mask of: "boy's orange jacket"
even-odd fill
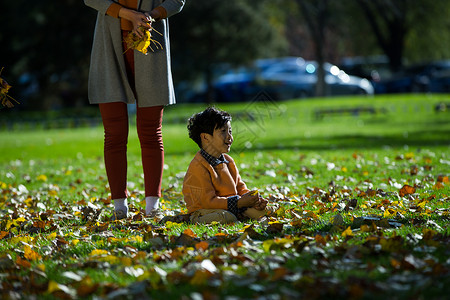
[[[189,214],[200,209],[227,209],[227,198],[236,195],[242,195],[250,191],[242,180],[234,161],[229,155],[224,154],[225,159],[230,163],[222,163],[213,167],[204,159],[199,150],[192,160],[185,175],[182,190]]]

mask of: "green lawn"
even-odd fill
[[[234,296],[239,298],[310,299],[334,298],[377,299],[384,297],[399,299],[444,299],[449,292],[450,276],[449,212],[450,190],[450,111],[437,112],[434,107],[441,102],[450,103],[450,95],[398,95],[392,96],[334,98],[279,102],[266,101],[216,105],[232,113],[234,141],[231,153],[246,183],[280,206],[276,216],[261,221],[228,225],[194,225],[180,222],[176,217],[163,224],[142,216],[143,183],[139,146],[134,125],[130,129],[128,173],[132,219],[115,223],[106,221],[112,210],[102,156],[103,132],[101,127],[87,128],[2,130],[0,134],[0,272],[2,298],[14,298],[16,294],[24,297],[57,298],[103,297],[140,298],[145,295],[156,298],[178,299],[183,296],[188,299]],[[163,130],[166,157],[163,184],[163,205],[168,212],[185,213],[181,190],[184,173],[198,147],[187,136],[186,121],[189,116],[203,109],[204,104],[169,106],[165,111]],[[318,112],[331,109],[342,109],[345,113],[317,116]],[[354,108],[368,109],[377,113],[348,111]]]

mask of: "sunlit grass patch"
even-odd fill
[[[114,222],[108,221],[113,209],[102,156],[102,128],[0,132],[0,272],[4,297],[13,297],[17,292],[24,296],[77,298],[84,297],[121,297],[125,295],[136,298],[143,296],[174,298],[204,296],[255,298],[276,295],[286,298],[367,298],[394,297],[399,299],[445,297],[449,279],[448,255],[450,210],[449,155],[450,115],[432,110],[437,102],[447,100],[446,96],[401,96],[394,97],[318,99],[270,104],[281,105],[280,114],[271,115],[258,111],[266,118],[264,123],[244,123],[242,112],[255,113],[248,104],[219,105],[232,112],[236,146],[231,153],[245,182],[280,207],[274,215],[264,220],[231,224],[190,224],[171,217],[162,223],[144,216],[144,186],[138,141],[133,125],[130,131],[128,185],[130,193],[130,219]],[[164,211],[181,215],[186,213],[181,191],[184,174],[198,147],[188,139],[183,119],[202,109],[199,104],[169,107],[165,113],[164,135],[166,156],[161,204]],[[315,109],[333,106],[362,106],[387,107],[387,114],[330,116],[315,120]],[[237,144],[244,139],[252,140],[248,145]]]

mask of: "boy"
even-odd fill
[[[227,112],[211,107],[194,115],[188,120],[189,137],[199,145],[200,149],[191,162],[185,175],[182,190],[190,218],[191,223],[210,223],[214,221],[221,223],[232,223],[244,217],[256,219],[266,214],[266,206],[268,201],[262,198],[257,191],[250,191],[241,179],[235,163],[231,157],[227,154],[230,150],[233,140],[231,128],[231,117]]]

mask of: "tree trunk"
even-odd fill
[[[363,11],[366,16],[379,44],[383,51],[389,59],[391,70],[395,72],[401,69],[403,65],[403,59],[404,43],[407,32],[406,16],[407,10],[407,0],[390,1],[388,2],[381,0],[358,0],[358,2]]]
[[[209,104],[213,103],[216,100],[215,97],[216,96],[214,90],[213,83],[212,70],[211,68],[207,68],[205,71],[205,79],[207,87],[206,92],[206,103]]]
[[[317,76],[317,81],[315,91],[315,96],[320,97],[325,96],[326,90],[325,72],[323,67],[325,62],[324,46],[325,44],[325,31],[328,19],[328,8],[329,4],[328,0],[319,0],[315,1],[297,0],[297,2],[301,8],[302,14],[306,21],[310,33],[314,42],[315,55],[318,64],[316,72]]]

